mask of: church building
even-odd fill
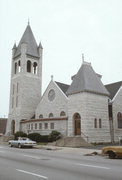
[[[28,24],[24,33],[18,45],[14,44],[12,51],[11,80],[10,94],[9,113],[7,127],[7,134],[9,135],[13,134],[17,131],[23,131],[26,133],[38,132],[42,135],[47,135],[54,130],[61,132],[62,136],[67,137],[82,137],[85,141],[92,142],[111,142],[118,141],[118,139],[122,134],[122,81],[106,85],[103,85],[101,78],[102,76],[96,73],[90,63],[83,61],[78,71],[72,78],[72,83],[69,85],[60,82],[54,81],[53,76],[51,76],[51,80],[45,91],[42,96],[42,55],[43,49],[41,43],[37,44],[32,31],[30,25]]]

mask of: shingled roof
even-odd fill
[[[68,89],[66,93],[69,95],[78,93],[83,92],[89,92],[105,95],[107,95],[108,97],[109,93],[105,87],[104,86],[100,79],[93,69],[90,63],[84,62],[83,63],[81,67],[75,77],[74,77],[70,87]]]
[[[120,82],[117,82],[110,84],[105,85],[106,89],[109,91],[110,95],[111,96],[109,96],[111,100],[112,100],[122,85],[122,81],[118,81]]]
[[[27,50],[26,54],[36,57],[39,57],[38,48],[37,44],[32,31],[30,25],[28,24],[22,37],[17,48],[16,49],[16,53],[15,51],[14,57],[15,57],[21,54],[21,45],[22,43],[26,43],[27,45]]]
[[[68,91],[69,85],[63,83],[57,82],[55,80],[55,82],[64,93],[66,94],[67,89]]]

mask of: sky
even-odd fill
[[[77,73],[82,63],[82,54],[84,54],[84,60],[91,63],[95,72],[101,74],[103,84],[113,83],[122,80],[122,0],[0,0],[0,65],[0,117],[8,117],[9,109],[9,104],[10,84],[12,49],[14,43],[18,44],[27,26],[29,18],[30,25],[38,45],[41,40],[43,48],[43,77],[42,88],[44,92],[51,79],[51,75],[54,75],[54,80],[71,85],[71,76]]]

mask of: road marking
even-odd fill
[[[111,169],[107,167],[97,166],[85,164],[75,164],[78,165],[88,167],[97,168],[104,169],[108,169],[106,170]]]
[[[23,156],[35,159],[40,159],[40,157],[36,156],[25,155]]]
[[[40,175],[41,174],[37,174],[30,172],[19,169],[16,169],[17,171],[27,174],[39,177],[44,179],[48,179],[48,177]]]

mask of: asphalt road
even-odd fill
[[[59,152],[55,150],[30,149],[25,149],[11,148],[7,146],[0,146],[0,180],[42,180],[46,179],[51,180],[122,180],[122,159],[117,159],[113,160],[106,158],[108,157],[96,156],[84,156]]]

